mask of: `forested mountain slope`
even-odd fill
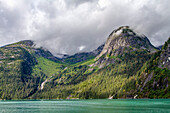
[[[138,93],[140,96],[141,97],[158,98],[170,98],[170,63],[170,37],[167,42],[163,45],[162,50],[155,53],[150,60],[146,62],[139,72],[137,73],[140,78],[139,81],[139,85],[137,86],[138,92]]]

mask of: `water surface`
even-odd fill
[[[137,100],[129,99],[122,99],[114,100],[101,99],[97,100],[56,100],[44,101],[41,100],[37,101],[0,101],[0,113],[170,113],[170,99],[135,99]]]

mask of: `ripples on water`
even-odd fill
[[[97,100],[62,100],[42,101],[0,101],[0,113],[170,113],[170,99],[142,99],[136,100],[130,99],[110,100],[104,99],[99,100],[101,99]]]

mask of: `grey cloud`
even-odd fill
[[[155,46],[162,44],[167,40],[170,35],[170,21],[169,23],[170,16],[170,12],[168,4],[170,3],[168,0],[138,0],[140,1],[132,0],[68,0],[29,0],[31,1],[23,0],[19,0],[19,2],[15,2],[11,9],[10,5],[12,0],[7,0],[5,1],[1,1],[0,6],[0,38],[1,40],[0,45],[2,45],[16,41],[27,39],[36,41],[38,46],[43,46],[50,50],[55,54],[60,53],[64,53],[73,54],[81,51],[78,49],[82,46],[86,46],[82,51],[89,51],[94,49],[105,42],[109,34],[115,29],[120,26],[124,25],[128,25],[140,32],[146,35],[151,41]]]
[[[75,7],[81,4],[85,3],[90,2],[90,3],[97,2],[97,0],[65,0],[66,4],[69,6],[74,6]]]

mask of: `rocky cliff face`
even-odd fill
[[[162,51],[160,56],[159,65],[160,68],[166,68],[170,69],[170,37],[168,40],[162,48]]]
[[[113,55],[116,56],[120,53],[117,51],[114,50],[119,50],[119,51],[123,49],[125,47],[133,48],[134,50],[137,49],[145,49],[149,51],[154,52],[156,48],[151,44],[147,37],[143,35],[141,36],[136,33],[131,29],[127,26],[122,26],[124,27],[121,27],[113,31],[109,36],[105,44],[104,48],[101,53],[96,57],[99,58],[104,55],[108,55],[106,54],[113,56]]]
[[[105,62],[110,63],[114,63],[115,61],[108,58],[111,56],[116,56],[114,57],[121,56],[127,52],[131,52],[139,50],[144,50],[150,52],[154,52],[158,50],[150,43],[150,42],[146,36],[142,35],[140,35],[136,33],[128,26],[123,26],[113,31],[109,36],[106,42],[102,51],[101,52],[95,59],[97,62],[93,65],[98,65],[103,63]],[[102,65],[101,67],[103,67]]]

